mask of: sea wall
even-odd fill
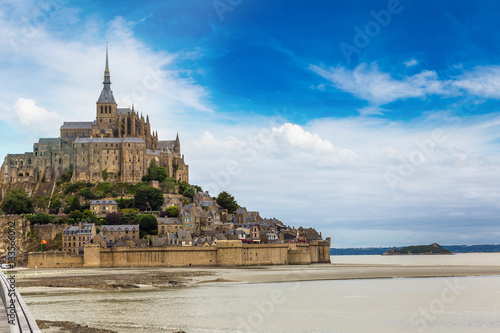
[[[61,251],[48,251],[46,252],[35,252],[29,253],[28,262],[28,267],[47,268],[61,268],[80,267],[84,266],[84,256],[73,256]]]
[[[218,241],[217,246],[205,247],[162,247],[136,248],[118,247],[106,249],[101,249],[97,244],[85,244],[84,249],[84,256],[71,255],[61,252],[38,252],[29,254],[28,266],[41,268],[56,267],[178,267],[201,266],[240,266],[263,265],[307,264],[316,263],[330,263],[330,240],[304,244],[244,244],[240,241],[233,240],[231,241]]]

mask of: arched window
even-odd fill
[[[100,114],[101,113],[102,115],[103,111],[103,106],[101,106]]]

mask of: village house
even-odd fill
[[[109,213],[114,213],[118,212],[118,204],[116,201],[112,200],[94,200],[90,202],[90,211],[98,216],[102,216],[105,215]]]
[[[105,236],[102,235],[102,233],[98,233],[92,240],[93,245],[94,244],[98,244],[100,247],[101,248],[107,248],[108,246],[108,244],[106,240]]]
[[[96,231],[95,224],[90,223],[88,224],[81,224],[78,226],[71,226],[64,230],[62,238],[63,243],[62,246],[63,251],[75,255],[79,255],[83,253],[83,245],[90,242],[96,235]]]
[[[181,230],[177,231],[178,244],[179,244],[182,246],[193,246],[193,241],[192,236],[190,232],[186,230]]]
[[[158,234],[160,235],[164,235],[168,233],[174,233],[178,231],[183,229],[184,225],[180,218],[157,218],[158,226]]]
[[[136,240],[140,238],[139,229],[139,225],[101,225],[101,232],[105,238],[108,243],[116,243],[120,239],[132,239]]]
[[[183,225],[183,229],[192,232],[201,230],[200,225],[200,214],[195,204],[190,204],[185,206],[184,206],[179,209],[179,215],[182,221]]]

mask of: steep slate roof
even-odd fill
[[[63,235],[77,235],[79,230],[81,229],[78,227],[71,226],[69,227],[65,230],[64,229]]]
[[[192,241],[192,237],[190,232],[185,230],[180,230],[178,231],[177,232],[177,237],[178,237],[180,241]]]
[[[153,241],[153,247],[163,247],[165,243],[166,239],[167,238],[155,238]]]
[[[157,218],[158,223],[161,224],[183,224],[180,218]]]
[[[128,114],[132,112],[133,111],[129,108],[118,108],[117,107],[116,112],[117,115],[122,114]]]
[[[63,235],[67,236],[68,235],[91,235],[93,227],[94,224],[92,223],[90,224],[84,224],[83,223],[82,228],[75,226],[71,226],[64,230]]]
[[[116,243],[114,243],[113,247],[129,247],[124,240],[120,238]]]
[[[94,120],[94,122],[64,122],[62,126],[61,125],[61,129],[92,129],[93,124],[94,125],[98,125],[97,124]]]
[[[113,200],[93,200],[89,203],[92,205],[106,205],[110,204],[117,205],[117,202]]]
[[[113,230],[114,231],[118,231],[118,229],[124,230],[128,229],[129,230],[134,230],[132,229],[139,230],[139,225],[102,225],[101,227],[101,231],[104,228],[109,231]]]
[[[174,146],[176,141],[174,140],[160,140],[162,141],[158,141],[158,149],[163,150],[170,149],[168,150],[173,150]]]
[[[315,229],[311,228],[307,229],[303,229],[303,232],[307,239],[308,240],[322,240],[321,236],[318,233]]]

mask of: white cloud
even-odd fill
[[[413,98],[421,98],[431,94],[451,94],[452,92],[448,87],[449,83],[445,81],[440,81],[435,71],[423,71],[412,76],[406,76],[399,79],[393,78],[390,74],[382,72],[375,63],[368,65],[363,63],[359,65],[352,71],[342,67],[338,67],[325,69],[315,65],[310,65],[309,69],[332,83],[338,89],[348,92],[361,99],[368,101],[374,105],[383,105],[400,99]]]
[[[359,110],[360,114],[381,114],[383,110],[380,106],[399,100],[411,98],[425,98],[432,95],[447,96],[469,96],[481,98],[489,98],[500,99],[500,66],[493,65],[487,66],[479,66],[469,71],[465,71],[460,75],[447,79],[440,79],[435,71],[425,70],[411,76],[404,76],[398,75],[394,77],[389,73],[382,72],[376,63],[368,64],[362,63],[352,71],[340,66],[326,69],[316,65],[310,65],[309,69],[327,80],[336,88],[349,93],[363,100],[368,101],[370,105]],[[408,67],[417,64],[416,59],[405,62]]]
[[[413,58],[409,60],[404,62],[404,65],[407,67],[411,67],[415,66],[419,64],[419,60],[418,62],[417,60]]]
[[[479,66],[470,71],[466,72],[462,75],[458,77],[454,83],[455,86],[465,90],[469,95],[489,98],[500,99],[500,66],[490,65],[492,66]]]
[[[302,126],[289,123],[267,127],[270,121],[262,118],[261,123],[250,126],[240,125],[222,126],[186,140],[184,151],[191,170],[191,181],[209,189],[227,190],[249,209],[260,209],[262,216],[276,216],[293,225],[317,226],[324,234],[333,236],[335,246],[390,245],[403,245],[410,237],[414,243],[434,241],[451,244],[465,233],[472,238],[475,220],[491,226],[491,217],[500,212],[500,205],[496,199],[500,197],[500,156],[491,153],[495,148],[495,142],[500,137],[498,129],[500,116],[494,117],[477,116],[458,124],[443,114],[441,119],[428,117],[407,124],[363,117],[316,120]],[[385,177],[389,173],[399,178],[393,188]],[[224,127],[236,133],[226,137]],[[394,238],[394,230],[400,230],[400,237]],[[493,241],[481,234],[482,239]],[[416,157],[423,156],[421,161]]]
[[[33,126],[36,130],[46,134],[56,132],[62,123],[62,117],[58,115],[56,111],[49,111],[41,107],[37,106],[35,101],[31,99],[19,98],[12,108],[12,115],[15,120],[19,122],[20,126],[31,129]]]

